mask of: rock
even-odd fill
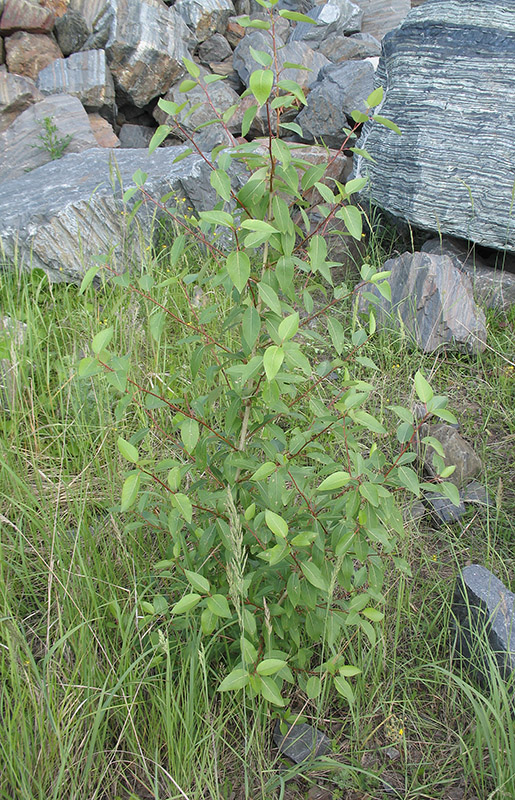
[[[202,63],[206,65],[212,62],[221,62],[232,55],[232,50],[226,38],[221,33],[216,33],[201,43],[198,49],[198,55]]]
[[[26,31],[32,33],[50,33],[53,27],[55,20],[55,16],[53,12],[47,8],[44,8],[36,2],[29,0],[6,0],[4,8],[0,20],[0,30],[4,35],[20,31]]]
[[[112,77],[106,63],[105,52],[101,50],[91,50],[83,52],[75,53],[64,59],[58,59],[39,72],[36,83],[41,92],[45,95],[52,95],[62,93],[77,97],[86,109],[91,111],[113,106],[115,99],[114,85]]]
[[[83,19],[90,33],[89,34],[81,49],[85,50],[94,49],[104,49],[112,29],[116,13],[116,4],[117,0],[70,0],[69,10],[77,12]]]
[[[456,506],[446,497],[437,493],[422,492],[425,501],[440,523],[449,524],[459,520],[466,512],[465,506],[460,497],[460,506]]]
[[[515,664],[515,595],[505,587],[502,582],[483,566],[475,564],[463,568],[456,581],[452,608],[458,648],[461,655],[482,685],[496,686],[496,674],[492,675],[492,670],[497,664],[502,678],[508,680],[514,676]]]
[[[92,113],[88,113],[89,122],[97,144],[98,146],[106,148],[115,148],[120,147],[120,141],[109,122],[98,113],[94,112]]]
[[[124,191],[132,185],[132,176],[139,167],[148,174],[147,188],[151,196],[158,199],[175,190],[180,198],[185,198],[185,205],[198,210],[212,209],[218,200],[209,182],[210,169],[199,155],[192,155],[176,164],[172,162],[184,150],[184,146],[177,148],[159,148],[150,156],[142,150],[119,149],[114,153],[106,149],[94,148],[79,154],[71,154],[0,185],[0,238],[7,260],[13,259],[16,251],[18,263],[25,269],[42,268],[52,280],[78,282],[97,256],[113,252],[113,267],[118,257],[121,271],[127,264],[138,263],[140,237],[136,229],[141,225],[146,233],[151,232],[156,209],[153,204],[142,204],[137,213],[139,225],[127,232],[123,214],[122,191],[117,182],[120,176]],[[236,190],[243,182],[244,169],[235,163],[231,168]],[[60,102],[64,96],[56,96]]]
[[[456,265],[470,276],[476,301],[483,303],[489,308],[507,310],[515,304],[515,275],[504,270],[502,265],[496,268],[489,265],[480,255],[476,253],[473,245],[469,248],[466,243],[458,240],[445,237],[431,239],[424,243],[421,248],[422,252],[441,254],[447,255],[455,260]]]
[[[484,313],[474,303],[470,278],[458,269],[448,257],[406,252],[397,258],[388,260],[383,269],[392,272],[388,280],[391,288],[391,303],[381,296],[377,287],[360,287],[359,307],[361,311],[368,310],[369,302],[373,297],[377,298],[374,308],[377,320],[381,324],[399,328],[399,316],[404,329],[424,352],[432,352],[441,348],[455,347],[466,352],[480,352],[484,350],[486,339],[486,323]]]
[[[154,98],[164,94],[172,84],[184,74],[185,70],[182,59],[186,57],[191,57],[184,43],[185,24],[173,8],[157,7],[138,0],[118,0],[116,11],[106,46],[106,54],[108,63],[118,88],[122,90],[136,106],[143,107]]]
[[[210,62],[208,66],[210,70],[213,74],[217,74],[225,76],[225,84],[234,90],[239,95],[244,91],[244,87],[237,72],[233,68],[232,58],[221,62]]]
[[[323,755],[331,751],[331,740],[323,733],[309,724],[303,723],[293,725],[284,736],[281,733],[279,719],[275,726],[273,736],[274,744],[278,748],[279,752],[286,756],[296,763],[301,763],[311,758]]]
[[[224,33],[226,29],[229,18],[235,15],[235,9],[231,0],[176,0],[174,7],[175,11],[182,17],[190,29],[194,32],[197,39],[201,42],[216,33]]]
[[[315,25],[304,22],[299,22],[294,29],[290,37],[290,41],[305,41],[315,50],[323,41],[336,34],[353,33],[360,31],[363,13],[359,6],[349,0],[330,0],[325,4],[315,6],[307,15],[315,21]]]
[[[87,24],[82,14],[73,9],[68,9],[66,13],[57,19],[54,28],[54,30],[58,44],[64,56],[68,56],[79,51],[82,47],[91,33],[91,30]]]
[[[43,96],[33,81],[23,76],[12,73],[8,73],[4,66],[0,71],[0,132],[6,129],[20,113],[30,105],[43,99]]]
[[[119,140],[122,148],[147,148],[152,137],[156,129],[140,125],[125,123],[121,128],[118,135]]]
[[[88,148],[95,147],[96,143],[86,112],[78,99],[67,95],[54,95],[30,106],[18,116],[0,136],[0,182],[9,182],[13,179],[20,178],[28,171],[47,163],[51,158],[50,152],[44,148],[42,138],[44,133],[43,120],[48,117],[57,128],[56,137],[62,139],[68,136],[72,137],[66,149],[67,153],[77,153]]]
[[[441,443],[445,455],[443,459],[445,467],[453,465],[456,467],[454,473],[445,480],[460,488],[464,487],[484,469],[482,463],[471,446],[460,434],[455,428],[446,424],[440,423],[435,425],[423,425],[421,432],[422,436],[430,435]],[[424,469],[431,477],[436,477],[439,470],[432,465],[436,452],[430,444],[424,449],[423,456]]]
[[[36,80],[39,71],[57,58],[63,58],[62,54],[58,46],[53,39],[45,35],[22,32],[15,33],[5,40],[6,62],[10,72],[19,74]]]
[[[15,404],[17,390],[18,364],[17,349],[22,346],[26,336],[27,324],[7,317],[0,317],[0,409],[7,410],[12,410]]]
[[[311,85],[307,106],[302,109],[296,120],[303,130],[304,137],[310,140],[322,140],[330,147],[339,147],[345,138],[343,128],[348,126],[348,118],[354,109],[365,110],[364,101],[373,90],[374,82],[374,68],[366,61],[352,61],[339,64],[331,64],[320,70],[317,80]]]
[[[229,17],[225,34],[225,38],[226,38],[231,47],[235,48],[244,37],[246,32],[246,29],[238,23],[238,17]]]
[[[356,4],[360,7],[363,12],[363,16],[361,30],[364,33],[369,33],[379,40],[381,40],[385,34],[398,26],[404,19],[410,10],[410,0],[355,0]]]
[[[296,81],[304,89],[314,82],[319,71],[323,67],[330,64],[324,55],[315,51],[303,42],[291,42],[277,50],[278,63],[280,67],[286,62],[304,65],[305,69],[285,69],[281,75],[282,78]],[[243,83],[248,86],[251,73],[256,69],[263,69],[252,57],[250,47],[273,54],[273,43],[271,34],[264,30],[256,30],[246,34],[235,50],[233,56],[233,64]]]
[[[336,63],[343,61],[364,59],[371,56],[379,56],[381,52],[381,46],[378,40],[370,34],[362,33],[358,33],[350,36],[340,35],[332,36],[320,43],[318,50],[326,56],[331,62]]]
[[[173,130],[173,134],[184,140],[187,133],[191,136],[195,133],[195,141],[202,150],[210,151],[215,146],[224,142],[234,144],[230,136],[228,137],[222,125],[217,123],[195,132],[196,127],[215,118],[213,109],[207,100],[203,90],[199,85],[186,94],[180,92],[180,81],[167,92],[164,99],[181,104],[187,99],[189,104],[178,117],[181,127]],[[208,86],[209,95],[214,106],[223,110],[239,103],[240,98],[233,89],[226,85],[224,81],[218,81]],[[168,124],[174,126],[175,120],[157,106],[154,112],[154,117],[159,124]],[[234,133],[241,129],[242,116],[235,114],[227,124],[228,129]],[[207,70],[201,70],[201,77],[207,75]],[[197,106],[191,114],[191,107]]]
[[[432,0],[412,10],[401,25],[383,40],[383,54],[377,74],[386,91],[380,113],[400,126],[402,137],[377,124],[366,124],[359,144],[376,160],[376,164],[358,158],[356,175],[370,175],[370,197],[381,208],[417,227],[464,238],[486,246],[515,251],[515,228],[512,217],[513,166],[515,162],[515,95],[512,91],[515,74],[515,17],[507,0],[463,2],[456,0]]]
[[[57,18],[59,18],[67,11],[68,7],[69,0],[39,0],[39,5],[45,8],[51,9]]]
[[[5,53],[4,42],[2,38],[0,36],[0,65],[3,65],[5,61]]]
[[[476,480],[472,480],[460,493],[461,499],[466,504],[468,503],[492,507],[495,505],[490,496],[486,488]]]

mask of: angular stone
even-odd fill
[[[202,63],[207,65],[211,62],[221,62],[233,55],[232,54],[232,50],[226,38],[221,33],[216,33],[201,43],[198,49],[198,55]]]
[[[97,144],[98,146],[106,148],[115,148],[120,147],[120,141],[109,122],[96,112],[88,113],[89,122]]]
[[[68,9],[67,12],[57,19],[55,24],[54,29],[58,44],[64,56],[68,56],[79,51],[82,47],[91,33],[91,30],[82,14],[74,9]]]
[[[174,7],[175,11],[182,17],[190,29],[194,32],[197,39],[201,42],[216,33],[224,33],[226,29],[229,18],[235,14],[235,9],[232,0],[176,0]]]
[[[303,42],[290,42],[277,50],[278,63],[280,67],[286,62],[301,64],[306,68],[302,70],[288,68],[281,73],[281,77],[297,82],[302,88],[306,89],[315,81],[319,70],[330,63],[324,55],[314,50]],[[251,73],[256,69],[263,68],[252,58],[250,47],[273,54],[273,42],[271,34],[267,31],[258,30],[248,33],[235,49],[233,56],[233,64],[243,83],[248,86]]]
[[[50,118],[57,128],[57,137],[61,139],[69,135],[73,137],[64,152],[69,153],[77,153],[97,145],[86,112],[78,99],[67,95],[54,95],[32,105],[19,115],[0,136],[0,182],[8,182],[16,178],[20,179],[28,171],[47,163],[52,158],[47,149],[43,148],[42,136],[44,132],[43,123],[44,118]]]
[[[183,147],[158,148],[150,157],[146,151],[121,149],[114,152],[98,147],[79,154],[71,154],[0,185],[0,238],[7,260],[13,259],[16,251],[18,263],[25,269],[42,268],[55,281],[79,282],[85,271],[94,263],[94,257],[113,251],[113,266],[118,256],[121,271],[140,258],[138,227],[127,230],[121,188],[117,183],[120,175],[124,191],[132,185],[132,176],[138,168],[148,173],[146,188],[152,197],[158,199],[172,191],[185,200],[184,204],[198,210],[212,209],[217,201],[216,195],[210,184],[210,169],[199,155],[192,155],[176,164],[172,162],[183,151]],[[137,215],[144,235],[151,233],[156,209],[152,203],[141,205]],[[239,165],[233,165],[230,171],[236,190],[243,184],[245,172]]]
[[[480,352],[484,350],[486,339],[486,323],[483,311],[474,304],[471,279],[458,269],[448,257],[406,252],[397,258],[388,260],[383,269],[392,272],[388,279],[391,289],[391,303],[381,296],[377,287],[364,286],[359,291],[359,307],[361,311],[367,310],[373,295],[377,299],[373,307],[378,321],[381,325],[399,329],[401,318],[404,331],[411,335],[418,346],[425,352],[432,352],[440,348],[447,349],[455,347],[466,352]]]
[[[455,260],[456,265],[470,276],[476,301],[483,303],[489,308],[507,310],[515,304],[515,274],[507,271],[503,268],[503,254],[499,252],[498,257],[499,266],[488,264],[475,250],[474,246],[468,247],[466,242],[447,237],[431,239],[424,243],[421,248],[423,252],[447,255]]]
[[[402,137],[377,124],[366,124],[359,144],[376,160],[375,164],[358,158],[356,175],[370,175],[370,196],[377,205],[417,227],[467,239],[486,246],[515,251],[515,230],[512,205],[513,169],[515,162],[515,94],[512,90],[515,77],[515,15],[511,4],[505,0],[432,0],[412,10],[401,25],[383,40],[383,54],[377,75],[386,92],[380,113],[400,126]]]
[[[57,18],[59,18],[67,12],[69,0],[39,0],[39,4],[43,7],[49,9],[54,13]]]
[[[495,504],[491,498],[489,493],[483,485],[474,479],[473,481],[466,486],[464,488],[460,493],[460,497],[465,504],[468,503],[486,506],[493,507]]]
[[[0,357],[0,409],[10,411],[14,408],[17,391],[19,360],[17,356],[17,350],[22,346],[26,336],[27,324],[10,318],[0,316],[0,353],[8,356],[4,358]]]
[[[126,123],[120,129],[118,137],[122,148],[147,148],[155,131],[155,129],[146,126]]]
[[[172,8],[158,7],[136,0],[118,0],[115,13],[106,47],[106,52],[108,63],[118,88],[122,90],[136,106],[143,107],[154,98],[164,94],[172,84],[184,74],[185,70],[182,59],[186,57],[191,57],[184,42],[186,26],[181,18]]]
[[[275,726],[273,736],[274,744],[278,748],[279,752],[286,756],[296,763],[301,763],[309,759],[326,754],[331,751],[331,740],[322,732],[310,725],[305,723],[301,723],[294,725],[287,731],[285,735],[281,734],[279,719]]]
[[[185,140],[186,134],[195,135],[195,140],[200,149],[209,151],[217,145],[225,142],[229,144],[234,143],[227,135],[222,125],[217,123],[195,132],[197,126],[209,121],[215,117],[213,109],[207,100],[202,88],[198,86],[188,92],[187,96],[188,104],[178,117],[182,130],[174,128],[173,135]],[[239,103],[239,97],[234,90],[223,81],[218,81],[208,86],[209,95],[214,106],[223,110]],[[172,86],[165,96],[165,100],[182,104],[186,98],[184,94],[180,92],[180,82]],[[159,124],[165,124],[174,125],[174,119],[156,105],[154,117]],[[242,115],[236,114],[227,123],[228,129],[234,133],[241,129]],[[202,68],[200,76],[201,78],[209,73]],[[190,109],[194,106],[198,106],[191,114]]]
[[[6,0],[4,8],[0,20],[0,30],[4,35],[23,30],[32,33],[48,33],[52,30],[55,20],[55,14],[50,10],[31,0]]]
[[[306,14],[314,20],[315,24],[299,22],[291,33],[290,41],[305,41],[315,50],[323,41],[336,34],[353,33],[360,31],[363,15],[361,8],[350,0],[330,0],[325,4],[316,6]]]
[[[87,110],[98,110],[105,106],[112,107],[115,100],[115,95],[113,79],[106,63],[105,52],[101,50],[92,50],[72,54],[68,58],[56,60],[39,72],[37,80],[37,86],[44,95],[51,95],[64,93],[78,98]]]
[[[455,506],[448,497],[435,493],[423,492],[424,501],[426,502],[438,521],[444,524],[450,524],[460,519],[466,513],[466,509],[464,504],[460,497],[459,506]]]
[[[495,576],[483,566],[476,564],[463,568],[456,581],[452,609],[459,651],[482,685],[496,685],[496,674],[492,675],[492,668],[499,668],[501,677],[507,680],[513,677],[515,669],[515,595]]]
[[[57,58],[63,57],[59,48],[52,38],[43,34],[35,34],[23,32],[17,32],[5,40],[6,60],[9,71],[36,80],[39,71]]]
[[[3,65],[5,61],[5,54],[4,41],[0,36],[0,64]]]
[[[238,17],[229,17],[225,34],[225,38],[226,38],[231,47],[235,48],[244,37],[246,32],[246,29],[238,23]]]
[[[367,61],[351,61],[328,65],[319,71],[317,80],[311,86],[307,104],[298,115],[297,120],[303,131],[304,137],[311,140],[322,140],[330,147],[339,147],[345,138],[343,128],[348,126],[348,118],[354,109],[365,110],[364,101],[372,91],[374,86],[374,69]]]
[[[370,34],[358,33],[350,36],[340,35],[332,36],[320,43],[318,50],[326,56],[332,63],[338,63],[342,61],[363,59],[373,56],[379,56],[381,52],[381,46],[378,40]]]
[[[385,34],[398,26],[405,18],[410,10],[410,0],[355,0],[356,4],[363,10],[363,16],[361,30],[364,33],[369,33],[379,40],[381,40]]]
[[[4,66],[0,70],[0,132],[4,131],[13,121],[16,117],[30,105],[43,99],[43,96],[33,81],[20,75],[12,73],[8,73]]]
[[[465,440],[455,428],[447,424],[439,423],[439,424],[427,426],[429,435],[433,437],[441,443],[444,453],[443,459],[445,467],[454,465],[456,468],[452,475],[444,480],[452,483],[460,489],[466,485],[482,471],[483,467],[482,463],[470,444]],[[436,477],[438,470],[434,468],[433,462],[436,452],[432,446],[424,446],[423,457],[424,470],[432,477]],[[424,432],[424,436],[428,434]]]

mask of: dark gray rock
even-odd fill
[[[0,132],[4,131],[14,120],[17,116],[32,104],[43,99],[43,95],[32,80],[23,76],[7,72],[6,67],[0,67]]]
[[[207,65],[211,62],[221,62],[232,55],[232,50],[226,38],[221,33],[216,33],[201,43],[198,49],[198,55],[202,63]]]
[[[380,114],[394,121],[401,129],[402,137],[378,124],[366,124],[360,143],[377,162],[357,159],[357,175],[370,175],[370,198],[385,210],[417,227],[472,240],[482,245],[515,251],[515,226],[513,222],[512,194],[515,163],[515,94],[512,90],[515,74],[515,19],[512,3],[505,0],[431,0],[410,12],[402,24],[384,38],[378,77],[386,91]]]
[[[505,587],[502,582],[483,566],[475,564],[464,568],[457,577],[452,607],[459,651],[482,685],[496,685],[496,676],[492,674],[492,669],[498,666],[501,676],[505,679],[511,678],[515,669],[515,595]]]
[[[318,51],[324,54],[331,62],[336,63],[349,60],[358,60],[366,58],[379,56],[381,52],[381,46],[378,40],[370,34],[362,33],[358,33],[350,36],[340,35],[332,36],[320,43]]]
[[[175,11],[182,17],[188,26],[194,33],[198,41],[203,41],[216,33],[224,34],[229,17],[235,15],[235,10],[232,0],[176,0],[174,7]]]
[[[456,506],[446,497],[437,493],[423,492],[424,501],[426,502],[438,521],[445,524],[450,524],[460,519],[466,512],[465,506],[461,498],[459,506]]]
[[[313,49],[317,49],[322,42],[332,35],[359,32],[361,28],[363,13],[359,6],[349,0],[330,0],[325,4],[316,6],[306,14],[314,20],[316,24],[311,24],[304,22],[299,22],[291,33],[290,41],[306,41]]]
[[[46,118],[50,118],[57,128],[56,137],[61,139],[72,136],[65,153],[77,153],[92,147],[96,147],[96,141],[85,109],[77,98],[62,94],[50,96],[39,102],[32,105],[19,115],[0,136],[0,182],[10,183],[12,179],[23,176],[25,172],[41,166],[51,159],[50,153],[43,146],[42,136],[44,131],[42,122]]]
[[[329,60],[322,54],[314,50],[303,42],[290,42],[277,51],[277,56],[279,68],[286,62],[304,65],[305,69],[286,69],[281,73],[281,77],[297,82],[304,89],[313,84],[320,70],[325,66],[330,64]],[[247,33],[235,49],[233,56],[233,64],[243,83],[248,86],[251,73],[256,69],[263,69],[253,58],[250,51],[250,47],[273,54],[273,42],[271,34],[267,31],[258,30]]]
[[[296,119],[302,128],[304,137],[309,140],[322,140],[330,147],[339,147],[344,139],[343,128],[348,126],[348,119],[354,109],[365,110],[364,101],[373,90],[374,82],[374,70],[371,64],[365,61],[352,61],[339,64],[330,64],[321,69],[315,82],[311,85],[307,107],[304,107]]]
[[[118,136],[121,148],[147,148],[152,137],[155,131],[155,129],[146,126],[127,123],[125,123],[120,129]]]
[[[296,763],[301,763],[311,758],[323,755],[331,751],[331,740],[322,732],[310,725],[305,723],[300,723],[292,726],[283,737],[280,728],[280,722],[277,721],[274,729],[273,740],[280,753],[286,756]]]
[[[115,152],[99,148],[66,156],[10,181],[0,184],[0,241],[7,260],[13,259],[16,251],[18,264],[25,269],[42,268],[55,281],[79,282],[83,274],[95,261],[95,257],[113,252],[112,266],[118,264],[122,271],[141,257],[138,225],[127,230],[121,199],[122,191],[118,182],[120,177],[124,191],[132,185],[132,176],[138,168],[148,173],[147,190],[157,199],[174,190],[179,198],[185,198],[184,205],[197,210],[213,209],[217,198],[209,182],[210,169],[199,155],[192,155],[177,163],[172,163],[185,147],[157,148],[151,156],[143,150],[120,149]],[[141,205],[137,215],[138,224],[143,227],[144,239],[151,234],[156,209],[153,203]],[[230,170],[238,189],[243,181],[244,169],[235,163]]]
[[[116,11],[111,23],[109,37],[105,45],[107,60],[115,81],[116,86],[126,94],[134,105],[142,108],[154,98],[164,94],[172,84],[186,72],[183,63],[183,57],[191,57],[185,42],[187,27],[182,19],[172,8],[168,9],[164,6],[148,5],[140,0],[117,0]]]
[[[73,9],[68,9],[65,14],[57,19],[54,26],[54,31],[60,48],[64,56],[68,56],[80,50],[91,33],[91,30],[86,21],[81,13]]]
[[[442,446],[444,454],[444,467],[455,466],[455,472],[445,480],[460,488],[466,485],[482,471],[483,467],[481,460],[477,455],[472,447],[453,426],[441,423],[434,425],[423,425],[420,432],[422,437],[429,435],[439,441]],[[425,472],[435,478],[439,471],[433,464],[436,452],[432,445],[423,446],[424,450],[421,454]]]
[[[438,349],[458,348],[467,352],[480,352],[485,349],[486,335],[486,323],[484,313],[474,303],[470,278],[458,269],[448,257],[409,252],[384,263],[384,270],[392,271],[388,281],[391,288],[391,303],[381,296],[377,287],[360,287],[359,307],[361,311],[368,310],[370,301],[376,298],[374,307],[378,323],[399,329],[401,318],[404,331],[412,336],[417,345],[425,352],[432,352]]]
[[[515,304],[515,274],[507,271],[503,268],[503,257],[499,252],[499,266],[490,266],[480,255],[476,253],[473,245],[468,247],[466,242],[447,237],[430,239],[421,246],[422,252],[441,254],[447,255],[455,260],[456,265],[469,275],[472,281],[475,299],[490,308],[507,310]]]
[[[104,107],[112,107],[115,99],[114,83],[109,69],[106,63],[105,52],[101,50],[90,50],[82,52],[75,53],[64,59],[57,59],[39,72],[37,80],[37,86],[44,95],[67,94],[78,98],[86,109],[90,111],[98,110]]]
[[[489,494],[489,493],[485,487],[477,481],[474,480],[466,486],[463,489],[460,493],[461,498],[465,504],[469,503],[471,504],[492,507],[495,505]]]
[[[410,0],[354,0],[358,6],[363,10],[363,16],[361,30],[364,33],[369,33],[379,40],[381,40],[385,34],[398,26],[406,16],[410,10]]]

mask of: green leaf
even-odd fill
[[[224,170],[217,169],[210,172],[210,182],[212,187],[223,200],[230,201],[231,197],[231,184],[229,176]]]
[[[273,57],[271,53],[265,51],[257,50],[250,45],[250,53],[253,59],[259,64],[263,66],[268,67],[272,65],[273,61]]]
[[[384,614],[378,610],[372,607],[368,607],[363,609],[361,613],[373,622],[376,623],[382,621],[384,618]]]
[[[344,677],[340,675],[336,675],[333,679],[335,687],[339,694],[343,696],[350,704],[354,704],[354,696],[352,688],[348,681]]]
[[[231,228],[235,227],[234,219],[230,213],[219,210],[217,211],[203,211],[199,212],[200,219],[212,225],[219,225]]]
[[[390,120],[379,115],[373,115],[372,118],[375,121],[390,129],[399,135],[403,134],[401,130],[395,123]]]
[[[424,403],[428,403],[432,399],[433,395],[433,391],[425,378],[420,371],[417,371],[414,377],[414,381],[416,393],[420,400]]]
[[[251,73],[249,81],[249,88],[259,104],[260,105],[265,104],[269,97],[273,86],[274,78],[274,74],[272,70],[256,70]]]
[[[130,473],[124,482],[121,495],[121,511],[123,512],[128,510],[136,500],[141,480],[141,474],[139,470]]]
[[[113,326],[111,326],[103,330],[96,334],[93,339],[91,345],[93,352],[97,355],[101,352],[107,347],[113,336],[114,332]]]
[[[176,493],[172,495],[172,502],[174,506],[178,509],[181,515],[188,523],[192,523],[192,506],[191,502],[187,496],[182,493]]]
[[[361,674],[361,669],[358,668],[352,665],[343,665],[338,668],[338,670],[341,676],[350,677],[357,676],[355,675]]]
[[[328,331],[333,345],[338,355],[341,355],[343,351],[345,338],[343,326],[336,317],[329,316],[327,320]]]
[[[158,310],[152,314],[150,318],[149,324],[151,335],[154,340],[159,343],[164,329],[166,318],[165,312],[161,310]]]
[[[208,580],[203,576],[198,573],[185,569],[185,575],[192,588],[199,592],[203,594],[208,594],[210,591],[210,584]]]
[[[256,670],[259,675],[263,676],[267,676],[274,675],[287,665],[287,662],[284,660],[276,658],[269,658],[263,660],[257,665]]]
[[[236,691],[241,689],[248,685],[249,681],[249,674],[245,669],[237,668],[232,670],[230,674],[224,679],[218,687],[218,692],[232,691]]]
[[[139,459],[139,454],[137,448],[133,445],[121,437],[118,437],[117,444],[119,450],[122,456],[132,463],[137,463]]]
[[[183,63],[187,70],[190,75],[194,78],[198,78],[200,74],[200,68],[196,63],[185,57],[183,57]]]
[[[87,378],[97,374],[101,371],[101,367],[96,359],[92,357],[85,357],[79,362],[78,371],[78,377],[83,378]]]
[[[272,381],[278,372],[284,360],[284,352],[283,348],[277,345],[270,345],[265,351],[263,358],[263,363],[266,375],[268,381]]]
[[[167,137],[172,129],[170,125],[160,125],[155,132],[150,141],[148,148],[149,155],[152,154]]]
[[[186,449],[189,453],[193,452],[197,444],[200,433],[198,421],[188,418],[182,422],[180,429],[181,438]]]
[[[253,105],[245,110],[242,121],[241,132],[242,137],[246,137],[248,133],[258,111],[258,105]]]
[[[100,265],[96,265],[89,268],[84,275],[83,279],[82,279],[79,291],[80,295],[84,294],[91,284],[101,268]]]
[[[306,15],[299,12],[290,11],[285,9],[281,9],[278,13],[282,17],[286,19],[298,22],[304,22],[308,24],[316,24],[314,19]]]
[[[408,467],[403,466],[398,468],[398,479],[402,486],[403,486],[417,496],[420,496],[420,489],[419,480],[416,472],[412,469]]]
[[[186,93],[197,86],[197,81],[189,79],[187,79],[182,81],[179,87],[179,92],[184,93]]]
[[[457,487],[453,484],[449,482],[445,482],[438,485],[438,487],[443,495],[447,497],[453,504],[454,506],[459,507],[461,503],[459,491]]]
[[[304,575],[309,582],[311,584],[315,587],[328,592],[329,587],[319,568],[311,562],[303,562],[301,565],[301,569]]]
[[[279,298],[276,292],[267,284],[260,282],[258,285],[259,294],[264,303],[275,313],[280,316],[282,315],[282,310]]]
[[[137,169],[135,173],[133,174],[132,178],[134,182],[137,186],[143,186],[146,181],[148,177],[148,174],[143,172],[141,169]]]
[[[285,705],[285,702],[281,696],[279,689],[273,678],[268,676],[260,676],[261,685],[260,690],[264,699],[273,704],[281,707]]]
[[[268,527],[273,533],[281,538],[286,538],[288,534],[288,526],[285,520],[279,515],[267,509],[265,512],[265,521]]]
[[[266,462],[256,470],[251,477],[251,480],[256,481],[263,480],[267,478],[275,471],[277,467],[276,463],[272,462]]]
[[[285,341],[290,339],[297,333],[299,326],[299,316],[298,312],[294,312],[294,313],[290,315],[283,319],[278,328],[278,333],[281,340]]]
[[[229,618],[232,616],[230,610],[226,597],[220,594],[215,594],[207,598],[207,606],[211,612],[218,617]]]
[[[374,107],[378,105],[382,102],[384,93],[382,85],[371,91],[371,94],[367,97],[366,102],[367,107]]]
[[[194,593],[190,593],[185,595],[172,607],[171,612],[173,614],[183,614],[188,612],[197,606],[202,599],[201,595]]]
[[[344,206],[336,212],[335,216],[343,220],[349,232],[353,238],[360,240],[362,235],[362,215],[359,209],[355,206],[350,205],[348,206]]]
[[[351,479],[350,473],[343,471],[337,471],[323,480],[321,484],[318,486],[317,491],[333,491],[341,488],[347,484]]]
[[[305,691],[309,699],[316,699],[320,695],[322,687],[321,679],[317,676],[311,676],[308,680],[306,684]]]
[[[259,314],[254,306],[248,306],[243,314],[242,323],[242,335],[250,351],[253,349],[257,341],[261,327],[261,320]]]
[[[249,257],[241,250],[233,251],[227,256],[226,263],[227,270],[233,284],[240,293],[242,292],[245,287],[250,276],[251,269]]]

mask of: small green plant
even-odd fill
[[[397,499],[400,494],[439,490],[457,504],[457,488],[441,481],[449,474],[444,469],[435,483],[419,483],[412,446],[421,424],[432,416],[454,422],[445,397],[435,395],[420,370],[414,376],[414,390],[426,411],[418,423],[409,408],[390,405],[391,430],[365,408],[375,386],[362,375],[377,372],[376,363],[361,352],[376,328],[373,311],[363,328],[355,316],[351,329],[345,329],[336,312],[353,299],[352,289],[334,284],[326,237],[328,223],[341,220],[341,235],[362,238],[364,213],[351,199],[366,184],[363,178],[342,183],[327,177],[328,166],[336,156],[328,151],[326,164],[314,165],[298,155],[298,146],[281,140],[283,132],[303,133],[296,122],[282,122],[283,111],[307,103],[303,91],[277,68],[274,1],[258,0],[270,13],[270,22],[240,18],[241,25],[271,30],[275,52],[252,51],[259,68],[252,73],[248,93],[255,100],[243,117],[242,135],[247,136],[254,117],[264,107],[270,123],[267,139],[214,150],[209,158],[210,182],[219,199],[214,209],[186,217],[148,194],[141,170],[133,176],[136,186],[124,193],[126,203],[140,192],[176,220],[183,232],[175,240],[169,256],[177,274],[165,280],[181,287],[189,301],[188,315],[153,301],[154,279],[146,273],[136,280],[127,273],[113,276],[113,282],[155,304],[150,316],[150,336],[158,348],[169,348],[172,329],[177,348],[188,354],[189,375],[167,374],[139,379],[128,355],[119,356],[109,350],[115,328],[103,328],[92,340],[93,355],[82,359],[78,373],[85,379],[102,372],[121,395],[116,412],[120,421],[133,408],[142,412],[147,422],[128,439],[118,438],[119,453],[131,465],[122,485],[120,512],[134,512],[126,532],[165,530],[171,543],[153,570],[154,601],[141,603],[141,628],[155,626],[147,644],[155,649],[153,665],[160,661],[156,619],[187,642],[200,630],[218,660],[219,692],[242,690],[282,708],[285,685],[297,685],[313,700],[331,685],[350,704],[355,696],[349,679],[360,674],[359,657],[350,657],[350,640],[377,642],[375,625],[383,619],[384,581],[389,567],[409,573],[409,565],[395,551],[404,529]],[[383,96],[379,88],[367,98],[367,113],[353,112],[354,124],[340,150],[352,146],[358,127],[369,119],[397,130],[394,124],[373,113]],[[184,59],[190,77],[180,86],[184,94],[199,86],[209,99],[209,84],[222,78],[216,75],[201,76],[197,64]],[[158,101],[192,144],[178,158],[186,157],[197,146],[181,127],[181,114],[188,111],[188,99],[182,104]],[[186,255],[195,239],[211,253],[211,261],[191,273]],[[389,296],[388,274],[362,263],[361,278]],[[240,190],[232,188],[230,173],[234,161],[245,165],[249,178]],[[150,146],[151,152],[171,131],[168,125],[159,127]],[[302,14],[281,9],[279,15],[295,21],[313,22]],[[225,126],[235,108],[221,113],[213,108],[216,122]],[[84,292],[100,268],[87,271],[81,287]],[[192,301],[197,290],[207,300],[200,307]],[[215,236],[222,232],[229,244],[225,250]],[[320,349],[332,356],[321,361],[315,352]],[[441,444],[425,437],[439,453]],[[397,446],[390,456],[392,436]]]
[[[44,117],[39,123],[42,129],[38,136],[40,140],[41,144],[33,144],[32,147],[39,150],[46,151],[50,156],[51,160],[57,160],[61,158],[72,140],[72,136],[68,134],[62,137],[58,137],[58,129],[52,117]]]

